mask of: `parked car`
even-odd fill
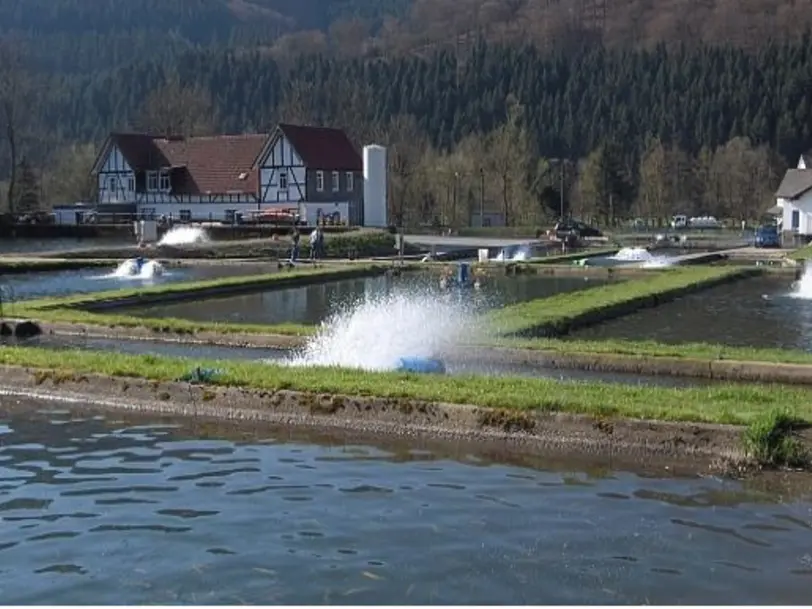
[[[603,236],[602,232],[596,228],[579,221],[573,220],[566,220],[557,223],[554,228],[555,233],[557,238],[561,240],[565,239],[568,236],[573,234],[579,237],[598,237]]]
[[[755,233],[755,247],[760,248],[780,247],[780,236],[776,226],[769,226],[765,225],[758,228]]]

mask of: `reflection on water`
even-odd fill
[[[669,343],[703,342],[735,346],[748,346],[764,348],[790,348],[807,350],[812,349],[812,301],[790,297],[792,277],[767,276],[743,280],[684,296],[674,301],[575,332],[569,337],[573,339],[596,340],[613,339],[650,340]]]
[[[5,301],[59,296],[156,285],[182,281],[199,280],[240,275],[250,275],[273,272],[276,268],[271,269],[269,264],[266,268],[256,265],[211,265],[168,267],[163,274],[143,279],[114,277],[110,275],[117,266],[112,263],[110,268],[92,268],[65,271],[19,274],[0,276],[0,287]]]
[[[362,298],[383,294],[392,289],[414,289],[439,291],[439,275],[422,274],[407,274],[401,278],[382,276],[341,280],[294,288],[261,292],[245,295],[210,299],[129,310],[128,314],[149,317],[167,317],[206,321],[267,324],[292,323],[318,324],[335,311]],[[582,289],[605,283],[606,279],[578,277],[526,275],[512,276],[498,275],[484,279],[482,291],[465,290],[464,297],[478,300],[484,306],[500,306]]]
[[[810,503],[780,503],[772,496],[715,479],[668,479],[605,471],[586,473],[559,463],[536,469],[494,462],[459,450],[397,444],[377,448],[330,439],[289,438],[289,433],[263,429],[222,431],[202,421],[180,427],[158,419],[108,420],[86,413],[46,412],[29,403],[0,409],[0,573],[0,592],[5,603],[95,604],[186,603],[518,604],[523,603],[799,603],[807,600],[812,578]]]

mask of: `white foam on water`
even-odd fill
[[[400,290],[366,297],[332,316],[322,324],[319,332],[286,364],[296,366],[334,366],[376,371],[397,369],[400,357],[416,357],[435,358],[451,351],[478,329],[477,316],[469,292],[456,290],[446,293],[439,293],[425,289]]]
[[[641,247],[630,247],[619,250],[611,259],[624,262],[639,262],[643,268],[660,268],[672,266],[674,263],[674,259],[667,256],[658,256],[653,254],[646,249]]]
[[[191,226],[180,226],[171,229],[163,235],[157,245],[187,245],[199,243],[204,243],[209,241],[207,234],[203,228]]]
[[[792,291],[789,295],[789,297],[806,300],[812,300],[812,266],[805,268],[805,269],[800,279],[793,283],[793,287]]]
[[[531,252],[529,247],[523,245],[511,253],[511,248],[503,248],[493,260],[498,261],[527,261],[531,256]]]
[[[139,270],[136,259],[128,259],[118,265],[116,269],[111,273],[96,278],[99,279],[149,279],[166,274],[164,268],[159,262],[152,260],[145,261]]]

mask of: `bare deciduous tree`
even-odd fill
[[[16,189],[18,177],[20,158],[20,141],[23,121],[26,117],[27,100],[30,87],[19,46],[10,40],[0,40],[0,128],[2,132],[0,138],[6,141],[9,158],[9,177],[7,189],[7,201],[9,213],[13,214],[17,196]]]
[[[151,92],[145,101],[136,122],[139,129],[155,135],[188,137],[213,134],[216,130],[216,121],[210,93],[200,87],[182,85],[177,74],[170,74],[163,86]]]

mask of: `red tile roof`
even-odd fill
[[[215,194],[238,193],[257,194],[256,173],[251,169],[255,159],[268,139],[266,134],[237,135],[170,139],[156,138],[153,143],[174,168],[183,168],[173,182],[173,194]]]
[[[172,167],[173,192],[177,194],[213,194],[242,193],[257,194],[258,186],[256,160],[269,142],[268,134],[224,135],[207,137],[173,138],[134,133],[111,133],[109,143],[117,147],[135,172]],[[290,142],[309,169],[348,171],[363,171],[362,159],[345,133],[339,129],[281,124],[277,127]]]
[[[301,126],[281,123],[278,127],[289,141],[301,158],[307,168],[312,169],[349,171],[363,171],[363,163],[361,157],[343,130],[323,127]]]

